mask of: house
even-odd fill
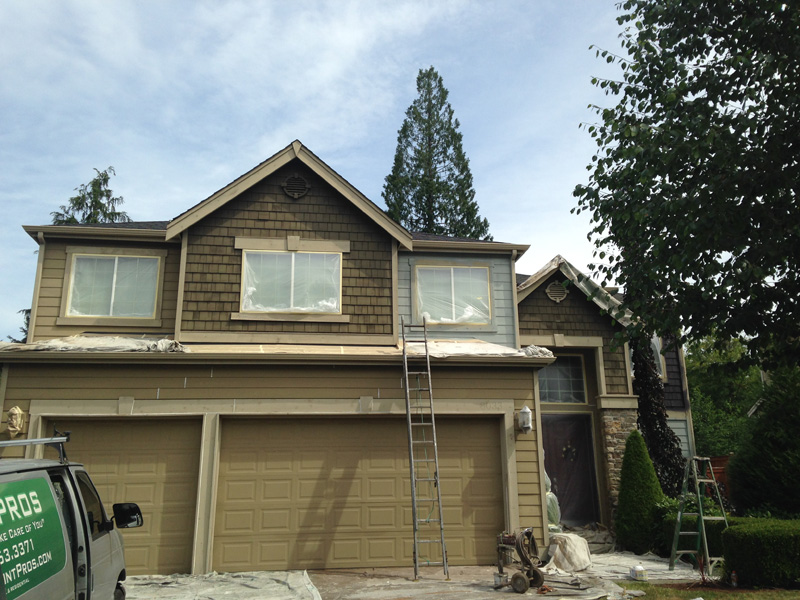
[[[126,534],[126,556],[130,574],[409,565],[412,561],[410,482],[402,375],[401,322],[429,324],[448,560],[452,565],[493,563],[497,532],[531,526],[540,545],[547,540],[544,469],[551,469],[560,495],[572,521],[593,520],[610,524],[624,437],[635,425],[635,401],[625,349],[610,347],[616,324],[576,287],[554,302],[551,282],[563,280],[567,262],[516,285],[515,262],[529,246],[412,234],[386,217],[385,213],[297,140],[172,221],[24,227],[40,246],[28,344],[0,346],[4,434],[7,411],[17,406],[25,416],[24,437],[45,437],[55,430],[71,432],[68,457],[88,464],[104,502],[138,501],[145,515],[145,527]],[[562,473],[565,462],[579,464],[586,481],[574,485]],[[526,434],[515,425],[524,406],[533,410],[534,430]],[[524,351],[530,344],[552,349],[552,353]]]

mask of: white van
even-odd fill
[[[111,519],[106,513],[99,496],[88,474],[81,464],[67,462],[63,447],[67,437],[0,442],[0,447],[39,444],[57,447],[61,460],[33,459],[0,459],[0,600],[125,600],[125,590],[122,584],[126,577],[122,539],[116,528],[139,527],[144,522],[138,505],[131,503],[114,504]]]

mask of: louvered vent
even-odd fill
[[[282,187],[285,193],[294,199],[297,199],[305,195],[309,191],[310,186],[304,178],[297,174],[294,174],[289,177],[283,182]]]
[[[560,282],[553,282],[549,285],[548,285],[545,291],[548,297],[554,302],[559,303],[564,300],[569,292],[569,290],[563,286]]]

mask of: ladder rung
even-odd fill
[[[726,517],[716,516],[704,516],[703,519],[707,521],[724,521]]]
[[[715,481],[714,479],[702,478],[701,478],[697,480],[697,483],[714,483]]]
[[[417,519],[417,522],[420,523],[438,523],[442,521],[439,519]]]
[[[699,532],[695,531],[683,531],[679,532],[679,535],[684,536],[695,536],[699,535]]]
[[[421,498],[417,497],[416,499],[417,503],[424,502],[435,502],[438,500],[435,498]]]
[[[420,481],[425,482],[434,482],[438,480],[435,478],[415,478],[415,481],[420,482]]]
[[[426,371],[409,371],[408,374],[410,376],[429,376],[428,372]]]
[[[435,443],[431,440],[412,440],[412,444],[420,444],[431,445]]]
[[[685,554],[690,554],[694,555],[699,554],[699,550],[676,550],[676,555]]]
[[[412,427],[416,427],[423,426],[430,427],[434,424],[430,422],[413,422],[411,423]]]
[[[419,539],[418,538],[417,543],[441,543],[441,540],[439,539],[435,539],[427,540],[423,539]]]
[[[413,387],[408,389],[410,390],[408,391],[430,391],[430,388],[428,387]]]
[[[693,512],[691,513],[683,513],[683,516],[686,517],[695,517],[699,516],[699,513]]]

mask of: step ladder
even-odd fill
[[[442,566],[445,577],[449,581],[447,555],[445,542],[436,432],[426,320],[421,325],[407,324],[401,316],[403,360],[403,385],[405,392],[408,434],[412,505],[414,579],[418,580],[420,566]],[[424,364],[420,358],[409,359],[408,344],[419,342],[424,350]],[[412,360],[414,370],[410,370],[409,364]]]
[[[686,463],[679,506],[670,558],[669,569],[674,570],[676,560],[683,555],[690,555],[696,558],[702,578],[710,577],[715,566],[721,561],[722,557],[710,556],[706,531],[706,522],[723,521],[728,526],[721,494],[709,458],[694,456]],[[705,514],[702,499],[707,496],[707,491],[711,492],[710,496],[722,509],[722,516],[710,516]],[[685,517],[696,517],[696,530],[682,531],[682,523]],[[688,498],[694,498],[698,507],[697,512],[684,512]],[[681,548],[681,540],[687,538],[691,547],[687,549]]]

